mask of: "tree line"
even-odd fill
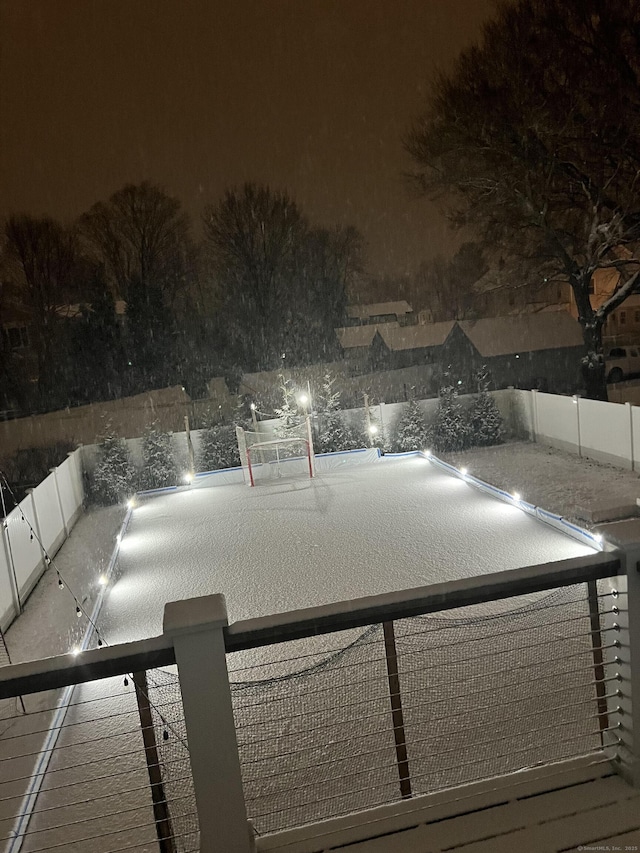
[[[27,381],[20,351],[5,335],[0,353],[0,394],[6,408],[15,403],[27,409],[47,409],[129,395],[153,388],[181,383],[193,397],[206,396],[206,381],[214,375],[224,375],[233,387],[243,372],[307,364],[336,357],[334,328],[343,324],[347,289],[362,267],[363,239],[354,227],[314,228],[289,194],[251,183],[226,191],[222,199],[204,209],[201,239],[197,240],[179,201],[149,182],[126,185],[105,201],[99,201],[69,226],[50,218],[19,214],[6,219],[0,240],[0,326],[10,318],[24,318],[35,363],[36,383]]]

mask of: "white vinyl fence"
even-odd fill
[[[46,568],[44,550],[51,557],[59,550],[82,511],[84,493],[80,449],[70,454],[61,465],[51,471],[48,477],[26,495],[23,501],[8,514],[2,525],[0,548],[0,627],[4,630],[20,612],[21,605],[37,583]],[[10,498],[5,493],[5,503]]]
[[[632,470],[640,470],[640,408],[627,403],[614,403],[591,400],[576,396],[570,397],[531,391],[511,391],[514,396],[514,408],[518,411],[519,431],[537,442],[575,453],[581,456]]]

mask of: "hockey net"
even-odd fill
[[[236,427],[240,459],[246,484],[253,486],[260,482],[299,476],[313,477],[315,473],[315,463],[312,434],[308,416],[301,424],[287,429],[281,428],[278,435],[245,430],[240,427]]]

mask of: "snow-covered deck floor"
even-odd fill
[[[163,606],[168,601],[222,592],[226,597],[230,621],[414,587],[583,555],[591,549],[431,464],[425,457],[384,457],[372,464],[348,465],[318,475],[316,479],[287,479],[251,488],[238,484],[208,488],[206,478],[190,489],[143,498],[134,510],[121,550],[118,575],[100,622],[110,644],[161,633]]]

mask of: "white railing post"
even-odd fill
[[[532,404],[532,419],[533,439],[534,443],[538,443],[538,435],[539,431],[538,426],[538,392],[536,389],[532,389],[530,392]]]
[[[631,403],[627,402],[625,404],[628,410],[629,420],[629,434],[630,460],[630,470],[635,471],[635,454],[634,441],[633,418],[633,408]]]
[[[580,399],[579,395],[573,395],[573,403],[575,404],[576,414],[576,422],[577,444],[578,454],[581,458],[582,454],[581,440],[580,417]]]
[[[249,853],[252,849],[252,835],[246,813],[231,696],[228,677],[223,629],[228,623],[224,595],[211,595],[184,601],[168,603],[165,607],[163,631],[173,642],[181,689],[195,795],[200,827],[200,853]]]

